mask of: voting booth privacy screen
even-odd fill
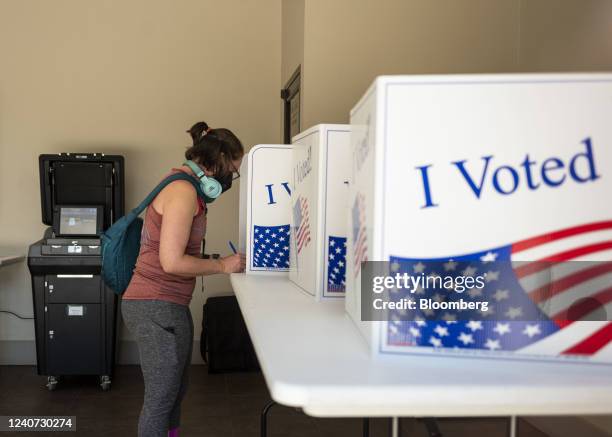
[[[313,127],[301,133],[293,138],[293,145],[291,227],[290,279],[304,291],[318,299],[335,298],[344,297],[345,287],[347,207],[349,161],[350,125],[321,124]]]
[[[351,112],[351,166],[348,201],[349,229],[346,276],[347,286],[346,309],[370,345],[372,354],[418,354],[543,359],[587,362],[612,363],[612,328],[608,318],[590,319],[592,311],[612,313],[609,269],[586,273],[577,262],[567,271],[569,261],[610,261],[612,257],[612,154],[612,75],[605,74],[540,75],[390,76],[377,78]],[[431,276],[467,269],[487,275],[482,292],[500,302],[500,313],[484,315],[478,320],[463,320],[451,311],[445,319],[404,321],[390,310],[387,321],[361,322],[362,289],[361,276],[362,261],[388,261],[394,270],[410,265],[410,273]],[[545,286],[552,290],[544,301],[535,297],[541,284],[538,268],[515,269],[514,262],[533,263],[544,260],[559,269]],[[568,296],[581,287],[596,305],[579,306],[575,320],[558,321]],[[499,287],[500,275],[488,262],[503,263],[514,284],[513,289]],[[503,307],[507,293],[527,295],[525,307]],[[548,318],[536,322],[520,317],[531,306]],[[466,293],[464,300],[476,299]]]
[[[290,233],[290,200],[291,190],[290,186],[292,154],[291,145],[255,145],[244,158],[240,170],[241,177],[240,194],[240,222],[239,250],[246,255],[246,274],[266,273],[286,275],[289,269]]]

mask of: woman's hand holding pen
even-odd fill
[[[236,273],[243,272],[245,269],[246,259],[245,254],[237,253],[232,255],[224,257],[219,260],[222,266],[222,272],[227,274],[232,273]]]
[[[224,273],[236,273],[245,271],[246,259],[245,254],[238,253],[234,245],[231,241],[228,241],[229,246],[232,251],[235,254],[221,259],[222,265],[223,265]]]

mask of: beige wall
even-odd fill
[[[283,88],[294,73],[303,63],[304,59],[304,22],[305,0],[281,0],[281,81],[279,89]],[[281,129],[279,138],[283,138],[284,134],[283,130],[283,123],[281,123]],[[279,99],[279,105],[282,111],[284,108],[283,101]],[[303,90],[303,76],[302,79],[302,92]],[[303,103],[300,99],[300,107]]]
[[[322,122],[348,123],[350,110],[377,75],[386,74],[489,72],[512,71],[517,64],[517,51],[516,38],[519,9],[515,1],[468,0],[454,1],[410,0],[384,0],[375,2],[366,0],[307,0],[305,13],[304,92],[303,128]]]
[[[38,154],[76,151],[113,153],[125,155],[127,207],[133,207],[168,169],[181,163],[190,139],[185,131],[194,121],[205,120],[212,126],[231,128],[248,148],[253,144],[278,141],[280,129],[279,95],[280,69],[280,0],[132,0],[126,1],[25,0],[0,2],[0,246],[12,246],[24,251],[28,245],[42,236],[37,159]],[[237,214],[238,190],[237,186],[212,205],[209,214],[207,239],[209,250],[228,254],[228,240],[237,241]],[[0,307],[8,306],[25,314],[32,312],[29,276],[26,266],[8,267],[0,276]],[[0,315],[0,339],[33,339],[32,323]],[[207,293],[231,292],[227,277],[216,276],[206,280]],[[198,285],[192,305],[196,326],[200,326],[203,298]]]
[[[297,68],[303,63],[304,55],[304,22],[305,0],[282,0],[282,22],[281,26],[282,30],[281,78],[281,85],[285,85]]]
[[[521,0],[520,68],[530,71],[612,71],[612,1],[606,0]]]
[[[429,0],[308,0],[305,5],[304,22],[304,45],[302,111],[302,130],[320,122],[335,123],[348,122],[350,110],[376,76],[381,74],[480,73],[543,71],[612,70],[612,3],[608,0],[462,0],[455,1]]]

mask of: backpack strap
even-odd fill
[[[182,172],[180,172],[169,176],[160,182],[142,202],[129,213],[136,216],[140,215],[144,210],[166,186],[172,182],[179,180],[185,180],[191,183],[194,187],[198,196],[206,202],[207,202],[207,198],[201,188],[199,183],[192,177]]]

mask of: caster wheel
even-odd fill
[[[110,377],[105,375],[100,377],[100,386],[102,390],[102,391],[106,391],[110,390],[111,382],[111,381]]]
[[[46,386],[49,391],[53,391],[56,389],[58,382],[58,378],[57,378],[53,376],[48,376]]]

